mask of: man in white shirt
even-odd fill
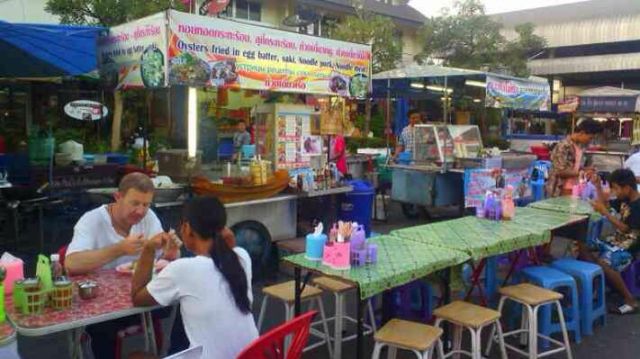
[[[68,247],[65,259],[65,266],[69,274],[84,274],[101,268],[112,269],[121,264],[136,260],[144,245],[145,241],[150,240],[155,243],[158,250],[164,248],[164,258],[174,260],[178,252],[178,246],[163,229],[159,220],[153,211],[149,209],[153,199],[154,191],[154,185],[149,177],[141,173],[132,173],[127,175],[121,180],[118,191],[114,196],[116,201],[111,204],[102,206],[86,213],[82,216],[75,226],[73,238]]]
[[[164,232],[159,219],[150,208],[154,193],[154,185],[149,177],[141,173],[132,173],[123,177],[114,196],[115,202],[89,211],[82,216],[74,228],[73,238],[67,249],[64,263],[68,273],[74,275],[82,274],[101,269],[112,269],[121,264],[136,260],[145,245],[152,245],[155,250],[155,259],[161,255],[170,261],[178,256],[179,246],[168,233]],[[92,348],[95,359],[112,359],[116,356],[115,349],[117,331],[140,323],[139,316],[132,316],[88,326],[86,330],[92,338]],[[159,315],[154,312],[154,317]]]
[[[640,151],[637,151],[627,159],[624,163],[624,168],[630,169],[634,174],[636,178],[636,182],[640,183]],[[639,191],[640,189],[640,184],[638,187]]]

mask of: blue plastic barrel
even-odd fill
[[[348,182],[349,185],[353,187],[353,191],[342,195],[341,197],[338,220],[356,222],[359,224],[364,225],[367,237],[369,237],[371,233],[371,224],[372,208],[375,196],[375,188],[369,182],[361,180],[353,180]]]

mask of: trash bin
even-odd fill
[[[375,195],[375,189],[369,182],[361,180],[353,180],[348,182],[349,185],[353,187],[353,191],[342,195],[340,200],[339,217],[338,215],[339,220],[356,222],[359,224],[364,225],[367,237],[369,237],[371,232],[371,224],[372,208]]]

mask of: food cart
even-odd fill
[[[351,186],[327,186],[280,194],[289,185],[289,178],[282,179],[282,171],[292,171],[309,166],[324,166],[322,141],[319,149],[305,146],[307,139],[317,141],[316,135],[323,135],[323,102],[338,97],[364,97],[370,88],[371,46],[320,38],[223,19],[193,15],[171,10],[112,28],[99,39],[99,62],[102,78],[119,89],[150,89],[168,87],[177,95],[171,95],[173,107],[186,107],[187,149],[161,154],[159,173],[168,166],[197,192],[219,195],[226,203],[229,224],[236,233],[239,243],[247,248],[255,262],[266,263],[271,253],[271,242],[296,236],[298,201],[302,198],[333,195],[351,191]],[[253,123],[255,142],[254,154],[259,158],[260,172],[267,175],[254,176],[254,162],[250,157],[236,163],[219,162],[217,168],[206,167],[201,161],[198,142],[200,125],[209,110],[228,100],[231,92],[248,91],[240,101],[246,100]],[[249,103],[249,96],[267,98],[266,93],[296,94],[289,103],[259,101]],[[181,205],[180,200],[155,206],[159,208],[170,208]],[[207,103],[199,102],[205,93],[214,93],[214,99]],[[314,104],[298,95],[321,96]]]
[[[524,187],[520,184],[527,179],[530,166],[535,159],[532,154],[515,151],[506,151],[493,158],[486,155],[478,126],[472,125],[453,125],[452,105],[455,99],[471,99],[476,103],[484,103],[484,107],[507,109],[547,110],[550,102],[550,91],[548,83],[535,79],[522,79],[479,71],[424,65],[410,65],[405,67],[373,75],[373,92],[375,97],[387,98],[387,122],[390,129],[390,99],[435,100],[442,106],[442,122],[436,124],[418,125],[413,127],[415,141],[413,149],[406,149],[411,152],[410,158],[405,158],[405,163],[391,165],[393,172],[392,199],[402,203],[405,215],[413,218],[430,207],[457,206],[461,215],[465,207],[475,206],[494,176],[495,168],[501,169],[508,184]],[[529,192],[519,191],[523,196]]]

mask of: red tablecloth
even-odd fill
[[[2,343],[11,337],[15,334],[15,330],[13,326],[9,324],[8,320],[3,322],[4,323],[0,323],[0,343]]]
[[[97,272],[89,275],[72,277],[74,284],[74,295],[72,307],[66,310],[55,310],[47,307],[40,315],[25,315],[16,312],[10,296],[7,297],[6,312],[9,317],[18,328],[27,328],[32,329],[43,328],[73,322],[82,322],[104,316],[100,321],[105,321],[128,315],[133,314],[129,312],[134,308],[130,298],[131,286],[131,276],[119,274],[113,270]],[[95,280],[99,286],[98,295],[95,299],[84,300],[79,297],[76,282],[86,279]],[[144,311],[141,307],[140,312]]]

